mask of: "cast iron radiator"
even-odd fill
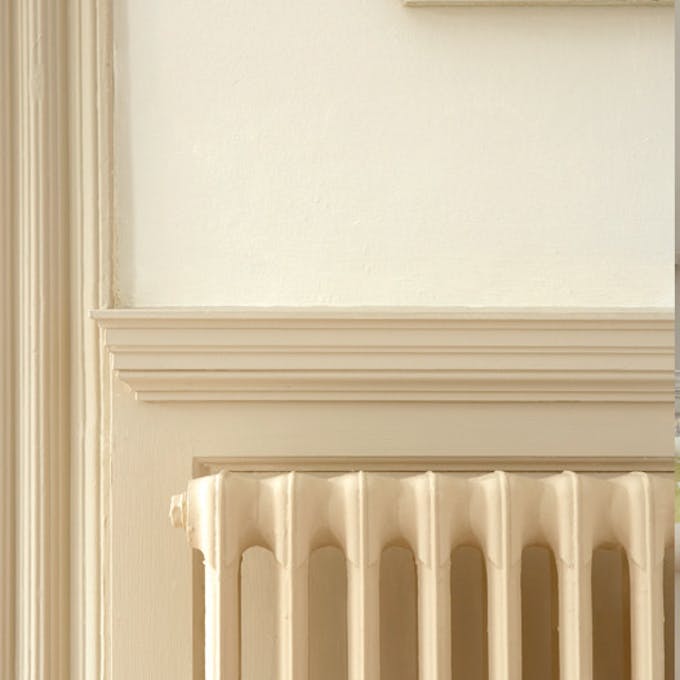
[[[636,472],[608,478],[565,472],[547,477],[496,472],[473,476],[456,473],[388,474],[362,471],[331,475],[294,472],[267,474],[223,472],[191,480],[185,493],[173,498],[170,515],[174,525],[185,527],[190,545],[203,554],[205,569],[205,676],[207,680],[236,680],[241,677],[240,568],[243,551],[261,545],[274,553],[277,577],[277,668],[282,680],[308,679],[308,574],[310,553],[321,546],[335,546],[345,554],[347,574],[347,675],[350,680],[380,680],[380,559],[387,545],[405,545],[413,552],[417,573],[417,664],[419,680],[449,680],[451,676],[451,555],[458,545],[476,546],[482,552],[486,570],[489,680],[520,680],[522,676],[522,633],[521,582],[522,552],[525,546],[541,545],[551,549],[556,564],[559,643],[559,677],[565,680],[591,680],[593,673],[591,561],[597,546],[614,545],[624,550],[629,566],[630,619],[630,677],[634,680],[661,680],[664,676],[664,553],[673,540],[672,479]]]

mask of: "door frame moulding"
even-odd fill
[[[84,1],[19,0],[0,7],[0,166],[0,278],[0,349],[4,377],[0,394],[2,533],[0,537],[0,607],[1,615],[0,677],[21,680],[88,680],[106,677],[107,613],[103,604],[108,581],[101,567],[106,547],[106,421],[104,409],[108,373],[99,372],[103,360],[99,334],[85,310],[110,306],[111,180],[111,43],[110,0]]]
[[[16,527],[15,673],[22,680],[66,679],[70,672],[70,564],[69,457],[70,453],[69,364],[69,260],[67,154],[67,119],[66,8],[62,3],[25,1],[11,4],[11,23],[15,40],[10,87],[13,101],[12,134],[15,140],[14,169],[14,245],[16,256],[16,276],[13,287],[16,302],[14,358],[17,369],[16,380],[14,468],[17,478],[14,507]]]
[[[14,204],[13,197],[14,174],[12,170],[14,159],[13,128],[14,115],[12,110],[13,94],[12,64],[13,44],[13,15],[10,2],[0,3],[0,363],[0,473],[0,631],[0,677],[8,679],[15,675],[15,577],[16,536],[15,489],[15,408],[16,404],[15,383],[15,324],[16,312],[14,300],[15,282]]]
[[[113,677],[110,643],[111,619],[110,594],[110,376],[99,330],[93,325],[88,312],[92,307],[109,308],[114,305],[113,257],[114,247],[113,72],[113,0],[69,0],[69,93],[69,129],[72,298],[71,337],[72,421],[79,426],[73,430],[71,464],[72,505],[71,510],[72,589],[71,634],[71,677],[75,680],[106,679]]]

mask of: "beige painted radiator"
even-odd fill
[[[351,680],[381,679],[381,557],[390,545],[410,549],[416,563],[417,675],[420,680],[449,680],[452,675],[451,571],[452,555],[459,546],[475,546],[483,555],[486,595],[486,676],[491,680],[520,680],[523,676],[522,645],[522,552],[529,546],[543,546],[551,551],[556,573],[558,664],[555,672],[562,680],[592,680],[594,672],[592,561],[596,548],[617,546],[626,557],[629,598],[627,676],[633,680],[654,680],[669,677],[664,666],[664,557],[672,543],[672,480],[636,472],[609,478],[565,472],[543,477],[496,472],[476,476],[430,472],[408,475],[362,472],[328,475],[292,472],[282,474],[220,473],[190,480],[187,492],[173,498],[171,513],[172,524],[185,527],[191,546],[201,551],[204,559],[205,673],[206,680],[236,680],[242,676],[240,591],[242,555],[253,546],[263,546],[274,555],[276,574],[277,675],[283,680],[306,680],[309,676],[309,565],[312,552],[327,545],[341,549],[346,561],[347,677]]]

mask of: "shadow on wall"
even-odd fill
[[[345,680],[347,675],[347,574],[344,555],[338,547],[315,549],[310,560],[309,582],[309,680]],[[418,680],[418,655],[417,566],[410,549],[392,545],[383,551],[380,568],[381,676],[384,680]],[[593,553],[592,568],[594,680],[630,680],[630,602],[628,564],[625,554],[618,546],[602,546]],[[521,576],[523,680],[559,680],[559,610],[556,563],[551,550],[542,546],[529,546],[523,550]],[[487,566],[480,549],[475,546],[460,546],[451,555],[452,680],[488,680],[487,647]],[[244,553],[241,572],[242,652],[242,676],[244,680],[260,680],[277,676],[276,586],[276,563],[271,551],[255,546]],[[666,561],[665,581],[667,665],[666,680],[672,679],[673,601],[673,556],[669,550]]]

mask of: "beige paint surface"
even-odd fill
[[[287,3],[144,1],[118,0],[115,4],[115,134],[119,302],[123,305],[477,305],[668,306],[672,304],[673,200],[673,9],[669,8],[408,8],[396,0],[291,0]]]

